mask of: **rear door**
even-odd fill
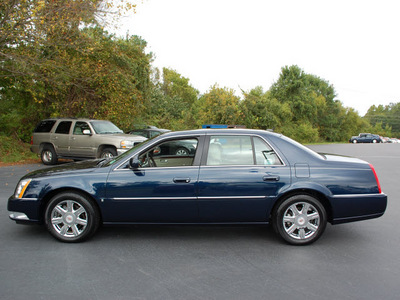
[[[200,168],[198,192],[198,197],[200,220],[204,222],[268,222],[268,213],[280,189],[284,186],[290,184],[290,169],[265,140],[258,136],[242,135],[212,135],[206,141],[207,153]]]
[[[71,156],[92,158],[96,157],[96,153],[97,149],[95,143],[95,139],[91,135],[83,134],[83,130],[87,130],[91,131],[89,124],[85,121],[76,121],[72,133],[70,140],[70,152]]]
[[[60,121],[57,126],[55,130],[51,135],[50,139],[58,155],[64,156],[68,156],[69,154],[69,136],[71,129],[72,121]]]

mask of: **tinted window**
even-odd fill
[[[253,152],[251,138],[250,136],[212,136],[210,140],[209,151],[208,149],[207,165],[250,165],[254,164]]]
[[[273,149],[266,143],[260,138],[256,137],[253,138],[255,151],[256,163],[258,165],[282,165],[281,161]]]
[[[135,130],[137,131],[131,131],[130,134],[142,136],[148,138],[148,136],[147,132],[139,130]]]
[[[70,129],[72,122],[70,121],[63,121],[61,122],[60,122],[56,129],[55,133],[62,134],[69,134]]]
[[[56,122],[56,120],[46,120],[39,123],[39,124],[34,131],[35,132],[50,132],[53,126]]]
[[[265,142],[261,138],[248,136],[211,136],[207,158],[207,165],[255,165],[253,164],[262,165],[281,165],[282,163],[272,148]]]

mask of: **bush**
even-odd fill
[[[30,151],[30,145],[10,137],[2,135],[0,135],[0,150],[2,154],[0,157],[0,162],[6,163],[10,163],[19,162],[27,160],[36,159],[39,157],[35,154]]]

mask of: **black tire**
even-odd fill
[[[103,149],[100,154],[100,158],[111,158],[117,156],[117,153],[116,149],[115,149],[111,147],[107,147]]]
[[[324,206],[315,198],[309,195],[302,194],[292,196],[282,201],[277,207],[273,214],[272,219],[274,230],[288,243],[294,245],[303,245],[310,244],[318,240],[325,230],[327,222],[327,215]]]
[[[45,222],[48,230],[55,238],[63,242],[72,243],[81,242],[91,237],[97,230],[100,224],[100,215],[96,206],[86,197],[78,193],[72,192],[65,192],[56,195],[48,203],[45,213]]]
[[[41,159],[44,165],[53,165],[57,163],[58,159],[57,155],[53,147],[54,146],[44,146],[41,152]]]

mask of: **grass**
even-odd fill
[[[30,144],[25,143],[14,138],[2,135],[0,135],[0,163],[5,164],[9,164],[33,161],[38,161],[38,156],[30,151]]]

